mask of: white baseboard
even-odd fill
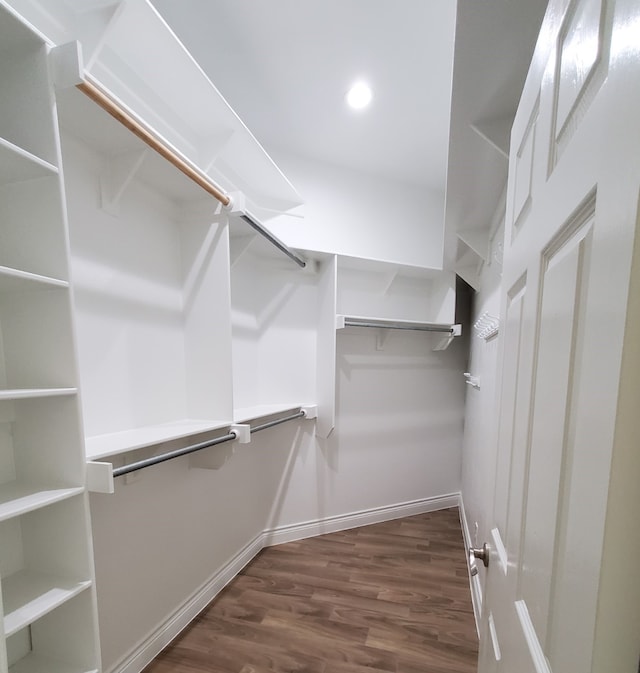
[[[470,587],[476,627],[479,637],[480,631],[480,619],[482,611],[482,588],[479,574],[472,576],[470,572],[469,561],[469,550],[472,545],[471,535],[466,516],[466,512],[463,501],[462,494],[459,494],[459,508],[461,525],[463,533],[465,549],[469,574]]]
[[[111,669],[108,673],[139,673],[167,646],[264,547],[302,539],[313,536],[386,521],[451,507],[457,507],[460,502],[460,494],[455,493],[383,507],[265,530],[251,541],[217,572],[177,610],[153,632],[133,649],[127,656]]]
[[[230,560],[163,623],[152,633],[140,643],[119,663],[111,669],[111,673],[139,673],[185,628],[192,622],[195,618],[216,596],[257,554],[263,547],[263,534],[259,534]]]
[[[314,536],[382,522],[451,507],[457,507],[459,502],[459,494],[455,493],[435,497],[422,499],[394,505],[375,508],[292,525],[282,526],[264,531],[263,536],[265,547],[298,540]]]

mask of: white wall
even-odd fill
[[[304,199],[304,205],[293,213],[304,213],[304,220],[287,214],[268,220],[268,227],[291,247],[301,248],[437,268],[443,268],[444,194],[415,186],[367,175],[343,168],[277,152],[273,157]]]
[[[498,352],[500,335],[484,340],[471,331],[470,338],[469,372],[480,379],[480,389],[466,385],[465,418],[462,463],[462,475],[461,490],[472,545],[481,547],[484,542],[490,540],[490,523],[493,504],[496,453],[497,411],[496,405]],[[502,224],[497,229],[492,241],[490,258],[480,273],[480,290],[474,295],[471,325],[485,312],[500,317],[501,256],[499,246],[503,239],[504,229]],[[480,570],[472,585],[476,609],[480,609],[485,579],[483,564],[476,564]],[[494,217],[500,220],[504,212],[504,201],[501,199]]]

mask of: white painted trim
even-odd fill
[[[412,501],[405,503],[359,511],[350,514],[334,516],[307,522],[283,526],[265,530],[263,536],[265,547],[298,540],[314,536],[382,522],[452,507],[457,507],[459,503],[459,494],[455,493]]]
[[[492,644],[494,655],[496,662],[499,662],[501,659],[501,651],[497,635],[493,614],[489,611],[488,619],[488,623],[490,636]]]
[[[119,663],[111,669],[111,673],[139,673],[185,628],[192,622],[195,618],[216,596],[259,552],[263,547],[262,540],[264,534],[259,534],[231,559],[164,622],[153,632],[141,642]]]
[[[339,531],[452,507],[461,506],[460,494],[455,493],[388,506],[385,506],[307,522],[268,529],[259,534],[231,559],[165,621],[136,646],[117,664],[106,673],[139,673],[175,638],[258,553],[262,548],[326,533]]]
[[[515,602],[516,610],[535,669],[537,673],[552,673],[547,660],[545,656],[529,614],[528,609],[524,600],[519,600]]]
[[[458,507],[459,505],[460,518],[464,541],[465,550],[469,575],[469,579],[472,602],[478,637],[480,637],[480,622],[482,611],[482,603],[483,599],[482,590],[479,574],[472,576],[470,572],[469,555],[469,550],[472,546],[472,542],[462,495],[460,492]]]

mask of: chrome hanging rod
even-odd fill
[[[415,324],[390,321],[389,322],[381,321],[367,321],[348,318],[344,319],[344,326],[394,329],[446,333],[453,334],[455,330],[452,327],[443,325]]]
[[[252,227],[257,232],[270,242],[273,245],[286,255],[302,268],[306,268],[306,262],[266,229],[252,214],[245,212],[239,214],[240,218]]]
[[[305,411],[301,410],[296,413],[282,418],[267,422],[250,428],[250,432],[254,433],[295,419],[305,417],[306,415]]]
[[[123,475],[163,462],[213,446],[235,439],[238,435],[233,431],[226,435],[162,454],[121,466],[113,469],[113,478]]]

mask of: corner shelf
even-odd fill
[[[92,585],[90,580],[80,581],[27,571],[21,571],[2,580],[2,595],[5,614],[4,621],[4,633],[7,638],[63,604]]]

